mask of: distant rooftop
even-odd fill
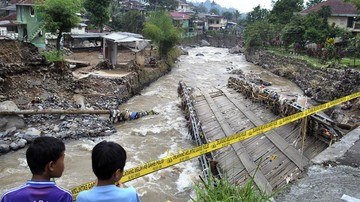
[[[175,12],[171,12],[170,14],[172,18],[172,19],[177,20],[187,20],[191,18],[192,17],[184,13],[173,11]]]
[[[321,9],[321,7],[326,6],[330,7],[331,12],[332,16],[357,16],[358,14],[357,10],[354,4],[346,2],[345,2],[342,0],[327,0],[304,10],[299,13],[303,14],[307,14],[313,12],[315,12]]]

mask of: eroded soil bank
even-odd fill
[[[48,63],[45,59],[32,44],[9,40],[2,40],[0,44],[0,103],[0,110],[13,110],[24,109],[28,110],[45,109],[72,109],[76,108],[91,109],[117,109],[119,105],[138,93],[146,86],[171,70],[171,66],[176,58],[176,57],[163,61],[158,61],[156,68],[140,68],[128,67],[126,75],[108,77],[100,75],[91,75],[85,78],[80,79],[73,77],[73,71],[66,62]],[[2,116],[0,119],[0,155],[7,152],[21,148],[38,136],[42,134],[46,134],[64,139],[77,139],[81,137],[94,137],[110,135],[117,131],[105,116],[91,115],[32,115],[30,116]],[[91,67],[94,71],[98,67]]]
[[[347,68],[346,69],[328,68],[322,69],[314,67],[305,61],[291,57],[275,55],[266,51],[252,50],[245,53],[246,60],[260,66],[269,71],[275,74],[288,79],[295,83],[304,91],[305,95],[318,102],[326,102],[352,94],[360,91],[360,71],[355,69]],[[325,112],[338,122],[353,125],[357,125],[360,121],[360,99],[358,98],[346,104],[332,108]]]

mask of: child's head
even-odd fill
[[[92,151],[92,168],[94,173],[100,181],[101,180],[108,180],[112,178],[115,172],[119,171],[121,172],[121,176],[118,178],[121,178],[124,169],[126,160],[126,152],[123,147],[122,148],[119,144],[112,142],[102,141],[95,146]],[[118,179],[114,179],[114,181],[120,180]]]
[[[52,137],[43,136],[35,139],[30,145],[26,152],[26,156],[27,162],[31,171],[33,175],[42,175],[46,172],[47,177],[53,178],[54,177],[61,177],[64,170],[64,155],[65,147],[64,143],[60,140],[56,138]]]

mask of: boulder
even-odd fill
[[[200,45],[200,46],[204,47],[202,46],[210,46],[210,43],[205,40],[201,40]]]
[[[25,139],[19,139],[16,143],[20,148],[24,148],[27,142]]]
[[[35,138],[40,137],[41,133],[42,132],[35,128],[29,128],[25,131],[24,138],[25,140],[29,142],[32,142]]]
[[[4,131],[10,128],[15,127],[19,129],[19,128],[23,128],[25,127],[25,123],[22,117],[21,117],[17,115],[5,115],[0,118],[0,130],[3,131]],[[0,110],[9,111],[19,111],[19,109],[16,104],[12,101],[3,101],[5,102],[0,102]]]
[[[10,151],[10,146],[6,144],[0,144],[0,153],[6,153]]]

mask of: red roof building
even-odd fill
[[[304,10],[300,12],[300,14],[305,15],[310,13],[313,12],[319,11],[322,7],[326,6],[330,8],[331,14],[332,15],[328,18],[328,22],[330,25],[334,25],[340,28],[346,29],[354,33],[360,33],[360,21],[356,21],[358,16],[359,18],[360,16],[356,7],[354,4],[347,2],[342,1],[344,0],[327,0]]]

